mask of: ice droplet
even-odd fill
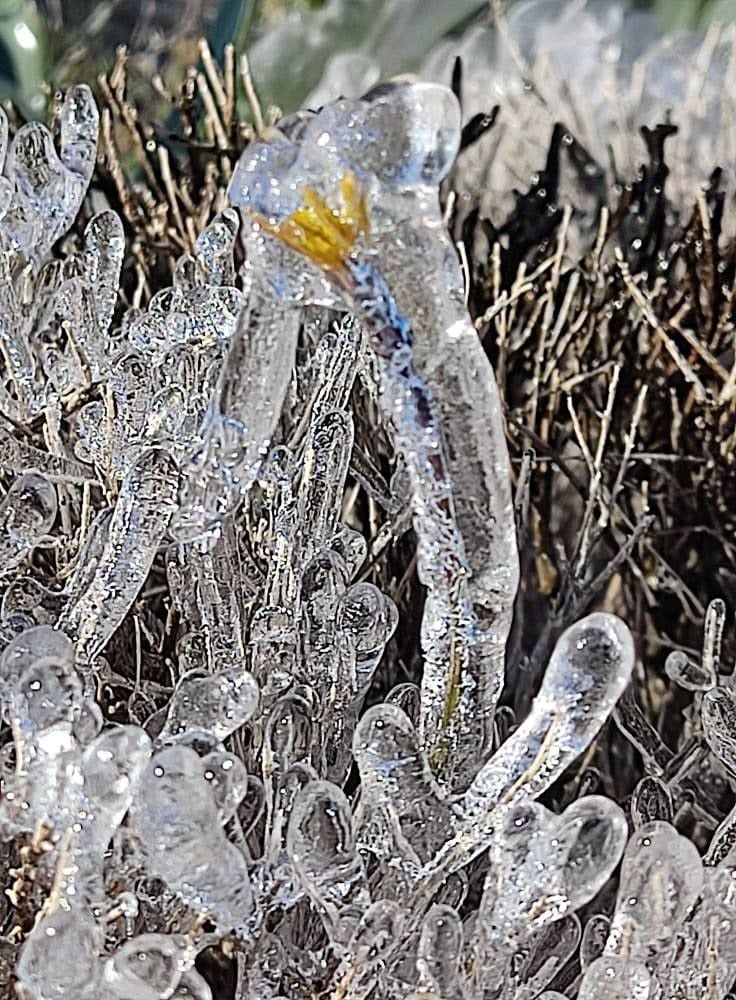
[[[243,725],[251,717],[259,703],[259,692],[257,684],[251,675],[241,668],[232,668],[212,675],[199,670],[190,671],[180,679],[173,694],[161,737],[163,739],[198,733],[220,743]]]
[[[488,947],[509,949],[520,946],[533,931],[550,922],[554,922],[591,899],[608,879],[621,858],[626,843],[627,827],[622,811],[611,801],[598,796],[587,796],[570,805],[560,816],[556,816],[537,803],[522,802],[512,807],[499,818],[499,828],[490,847],[491,862],[480,910]]]
[[[57,512],[57,499],[56,490],[46,477],[36,472],[29,472],[15,480],[0,506],[0,577],[12,569],[46,536],[55,521]]]
[[[298,795],[291,812],[287,837],[287,849],[297,875],[317,906],[332,938],[345,942],[354,928],[354,922],[345,919],[348,909],[360,914],[369,902],[365,873],[357,851],[352,830],[352,819],[348,801],[340,789],[328,782],[318,781],[306,785]]]
[[[598,958],[603,954],[610,931],[610,918],[603,914],[595,914],[587,920],[582,936],[580,954],[581,966],[584,971]]]
[[[365,582],[352,585],[339,599],[336,612],[336,628],[349,638],[355,650],[356,662],[355,666],[358,696],[364,694],[368,687],[388,641],[395,631],[398,623],[398,612],[394,603],[372,584]]]
[[[60,724],[71,723],[81,713],[82,699],[82,686],[78,675],[69,662],[40,660],[27,667],[20,676],[16,690],[10,700],[13,714],[24,733],[39,733]]]

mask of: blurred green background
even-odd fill
[[[175,81],[185,66],[197,61],[197,38],[204,35],[217,55],[229,41],[251,54],[254,78],[265,104],[277,103],[286,111],[293,110],[317,84],[327,58],[334,52],[352,48],[376,58],[384,75],[416,69],[426,52],[441,39],[458,33],[489,4],[480,0],[99,0],[0,0],[0,98],[14,100],[25,115],[42,114],[51,89],[62,87],[75,80],[89,80],[109,67],[118,45],[128,45],[133,80],[149,81],[155,73]],[[638,0],[637,6],[652,8],[663,31],[702,29],[715,20],[725,24],[736,20],[736,0]],[[561,7],[571,0],[558,0]]]

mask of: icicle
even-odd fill
[[[91,661],[105,646],[123,619],[144,583],[175,508],[178,482],[178,470],[169,455],[161,450],[149,450],[138,458],[122,485],[102,546],[95,568],[59,618],[58,627],[76,639],[77,658],[83,662]],[[80,576],[85,577],[86,566],[79,569]]]

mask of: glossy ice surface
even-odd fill
[[[194,959],[220,954],[238,970],[237,1000],[299,997],[483,1000],[564,996],[550,987],[580,946],[583,997],[673,997],[687,979],[679,939],[687,922],[692,969],[732,934],[734,898],[728,828],[719,834],[719,863],[705,868],[693,844],[675,831],[666,781],[654,774],[634,791],[632,838],[622,810],[600,794],[556,801],[554,783],[590,749],[632,677],[636,654],[630,630],[612,614],[597,611],[561,630],[530,711],[509,734],[508,715],[497,712],[519,570],[508,455],[495,376],[466,310],[460,261],[443,223],[438,188],[453,166],[460,139],[461,111],[451,90],[432,83],[399,83],[283,120],[250,143],[233,173],[229,206],[197,234],[175,267],[173,284],[119,317],[118,286],[126,246],[121,220],[110,210],[96,213],[64,255],[50,256],[84,200],[96,156],[97,111],[87,88],[71,90],[62,106],[58,152],[50,131],[31,122],[8,143],[5,119],[0,130],[0,341],[2,359],[0,457],[12,480],[0,503],[0,702],[4,724],[0,834],[20,847],[14,899],[34,904],[15,969],[19,985],[33,1000],[212,998]],[[383,654],[408,628],[396,609],[402,581],[382,592],[373,581],[372,562],[412,525],[421,587],[421,686],[404,679],[389,691]],[[713,608],[702,663],[669,660],[670,675],[699,693],[703,737],[728,773],[736,773],[733,693],[716,682],[722,613]],[[594,914],[583,932],[576,912],[602,892],[623,857],[613,916]],[[384,469],[360,452],[355,428],[367,408],[375,412]],[[67,545],[66,575],[50,579],[46,548]],[[736,953],[724,945],[715,964],[720,983],[735,971]],[[43,420],[47,451],[13,433]],[[160,652],[152,681],[147,650]]]

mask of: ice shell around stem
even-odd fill
[[[586,796],[574,802],[560,815],[553,814],[539,803],[522,801],[501,816],[494,840],[490,847],[490,865],[480,911],[489,941],[503,941],[510,947],[521,933],[522,938],[548,923],[557,921],[592,898],[606,882],[620,859],[626,843],[627,825],[622,810],[611,801],[600,796]]]
[[[193,962],[193,951],[186,937],[178,935],[150,933],[141,935],[125,942],[106,963],[104,977],[105,985],[112,989],[114,997],[126,1000],[151,1000],[155,997],[171,997],[179,983],[184,969]]]
[[[701,707],[701,718],[704,737],[711,751],[732,775],[736,773],[736,698],[731,690],[725,687],[715,687],[704,694]]]
[[[651,976],[644,965],[625,958],[608,955],[595,960],[587,969],[578,995],[578,1000],[646,1000],[650,995]]]
[[[276,129],[272,129],[262,140],[249,146],[239,161],[229,187],[228,196],[235,205],[246,207],[251,211],[270,219],[285,218],[297,210],[301,201],[301,179],[298,168],[299,147]]]
[[[194,750],[184,746],[169,746],[158,752],[151,760],[142,776],[131,814],[131,826],[147,865],[190,905],[210,913],[223,930],[228,930],[247,918],[251,911],[252,895],[245,857],[235,845],[228,841],[219,822],[218,807],[213,788],[204,775],[203,761]]]
[[[23,551],[35,546],[50,529],[56,517],[58,504],[56,490],[47,478],[34,471],[23,474],[14,482],[0,506],[0,528],[10,544]]]
[[[422,985],[430,986],[441,996],[450,996],[457,995],[459,991],[459,970],[462,959],[464,942],[463,926],[457,912],[453,907],[443,904],[435,904],[424,919],[419,941],[417,959],[417,969]]]
[[[287,835],[287,849],[292,863],[301,882],[323,912],[332,936],[336,933],[339,914],[348,904],[359,905],[362,911],[369,902],[363,865],[355,844],[349,803],[341,789],[327,781],[315,781],[307,784],[297,796],[290,817]]]
[[[8,697],[18,679],[25,670],[39,661],[72,665],[74,661],[74,647],[70,639],[63,633],[48,625],[38,625],[19,634],[7,645],[0,658],[0,692],[4,699]]]
[[[650,955],[650,950],[659,950],[670,942],[703,889],[703,866],[696,847],[691,841],[680,835],[671,824],[657,821],[643,825],[627,844],[621,871],[621,877],[611,936],[607,947],[610,952],[619,942],[626,941],[627,956],[644,960]],[[636,928],[633,936],[627,928],[627,924]]]
[[[557,644],[542,684],[539,698],[582,715],[595,711],[607,717],[629,680],[634,662],[634,649],[632,636],[627,626],[616,616],[604,613],[594,613],[574,624],[564,632]]]
[[[99,115],[90,89],[80,84],[67,92],[61,111],[60,151],[57,155],[51,133],[41,123],[31,122],[19,128],[10,146],[4,172],[14,188],[11,204],[5,217],[4,234],[6,245],[21,252],[28,258],[40,262],[53,244],[68,228],[79,209],[94,168],[98,137]]]
[[[375,98],[366,97],[371,101],[367,121],[378,141],[370,147],[368,159],[363,161],[368,169],[375,173],[381,183],[404,189],[425,186],[435,187],[444,179],[451,167],[459,148],[461,129],[461,111],[456,97],[448,87],[425,82],[392,86],[388,89],[382,89]]]
[[[625,624],[615,616],[607,613],[593,613],[568,628],[558,640],[530,714],[513,734],[479,772],[464,796],[463,807],[469,819],[479,818],[498,805],[511,802],[518,796],[537,798],[589,744],[607,719],[631,678],[635,655],[632,636]]]

